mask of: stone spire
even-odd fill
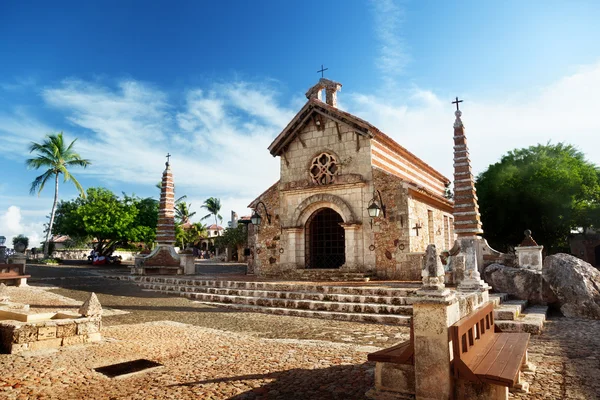
[[[483,233],[476,193],[474,179],[472,173],[467,144],[467,140],[464,133],[464,126],[461,119],[462,113],[458,108],[458,98],[457,100],[457,109],[455,112],[456,119],[454,123],[454,212],[453,210],[455,232],[459,238],[479,235]]]
[[[158,221],[156,237],[157,243],[160,245],[174,245],[175,241],[175,223],[174,219],[175,215],[174,204],[174,187],[172,174],[169,161],[165,163],[166,167],[163,173],[162,179]]]

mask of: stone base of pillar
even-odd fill
[[[180,259],[181,265],[183,269],[183,273],[186,275],[194,275],[196,274],[195,265],[195,256],[192,254],[180,254]]]
[[[180,275],[184,273],[184,269],[181,265],[181,258],[172,245],[163,244],[159,244],[148,256],[136,256],[134,268],[132,268],[131,273],[135,275]]]
[[[375,369],[375,387],[366,394],[369,398],[376,400],[399,399],[415,399],[415,369],[414,365],[408,364],[402,364],[382,362],[377,362]]]
[[[503,386],[493,385],[485,383],[477,383],[458,378],[455,383],[455,387],[456,391],[455,396],[456,399],[483,400],[504,400],[508,399],[508,388]]]

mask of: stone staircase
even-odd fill
[[[494,301],[495,305],[494,315],[495,325],[503,332],[524,332],[534,334],[541,334],[546,320],[546,315],[548,310],[547,306],[532,305],[528,306],[527,300],[508,300],[508,295],[503,293],[497,294],[490,294],[490,300]]]
[[[129,276],[127,278],[146,290],[167,294],[183,296],[199,302],[225,308],[282,315],[318,318],[357,322],[383,323],[397,325],[409,325],[412,314],[413,295],[419,288],[420,284],[402,283],[345,283],[341,282],[331,283],[269,282],[214,280],[160,276]],[[506,293],[490,293],[490,299],[495,305],[494,316],[496,325],[502,332],[527,332],[533,334],[541,334],[548,307],[542,306],[528,306],[527,301],[517,300],[510,300]]]
[[[380,323],[399,325],[409,325],[412,314],[412,294],[418,289],[418,285],[411,287],[394,287],[390,285],[369,286],[365,285],[356,286],[345,284],[308,284],[289,282],[259,282],[189,279],[168,277],[143,276],[131,278],[134,282],[144,289],[162,293],[180,295],[204,303],[226,308],[275,314],[329,319],[345,321]]]

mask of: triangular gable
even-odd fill
[[[268,148],[270,152],[274,157],[282,154],[290,143],[298,136],[305,125],[314,121],[314,119],[324,117],[348,126],[358,134],[370,138],[374,137],[375,132],[379,132],[376,127],[361,119],[353,115],[331,106],[316,99],[309,99],[302,108],[284,129],[275,139]]]

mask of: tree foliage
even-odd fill
[[[81,196],[71,201],[61,201],[57,208],[55,226],[52,233],[67,235],[77,238],[87,238],[91,240],[97,240],[96,250],[104,255],[108,255],[119,245],[124,245],[130,242],[142,242],[149,244],[154,243],[156,227],[158,219],[158,202],[151,198],[140,198],[123,194],[122,200],[108,189],[102,188],[89,188],[86,197]]]
[[[202,239],[207,237],[207,233],[206,226],[199,222],[193,224],[189,227],[185,228],[180,224],[176,224],[176,242],[180,245],[183,250],[185,248],[189,245],[194,245]]]
[[[26,236],[22,234],[18,234],[20,235],[13,237],[12,241],[13,245],[13,247],[18,243],[22,243],[25,245],[25,249],[29,247],[29,238]]]
[[[45,139],[42,143],[38,143],[32,142],[29,147],[29,151],[37,155],[33,158],[26,160],[26,165],[32,169],[46,169],[43,174],[35,178],[31,185],[30,192],[32,194],[36,193],[40,194],[49,179],[54,178],[55,188],[54,197],[49,224],[45,241],[44,250],[44,256],[48,257],[48,243],[53,227],[58,198],[58,193],[59,175],[63,174],[64,182],[72,181],[75,186],[82,196],[86,196],[82,187],[75,177],[70,173],[69,168],[76,166],[86,167],[92,163],[89,160],[81,158],[79,154],[75,152],[73,148],[77,139],[73,140],[68,146],[64,141],[62,132],[59,133],[47,135]]]
[[[220,199],[211,197],[206,199],[204,203],[201,207],[209,211],[209,214],[205,215],[202,220],[206,219],[213,215],[215,219],[215,224],[218,225],[217,217],[221,222],[223,219],[219,213],[221,209],[221,204]]]
[[[229,247],[236,248],[245,244],[247,240],[247,227],[243,224],[238,224],[236,228],[229,228],[225,229],[222,236],[215,238],[215,247],[221,248]]]
[[[600,227],[600,187],[599,170],[595,165],[585,160],[584,155],[573,146],[561,143],[557,144],[549,143],[511,151],[501,158],[500,162],[489,166],[487,170],[478,176],[476,185],[485,236],[493,247],[504,250],[521,242],[524,229],[532,229],[535,240],[551,252],[566,250],[571,230],[578,227]]]

